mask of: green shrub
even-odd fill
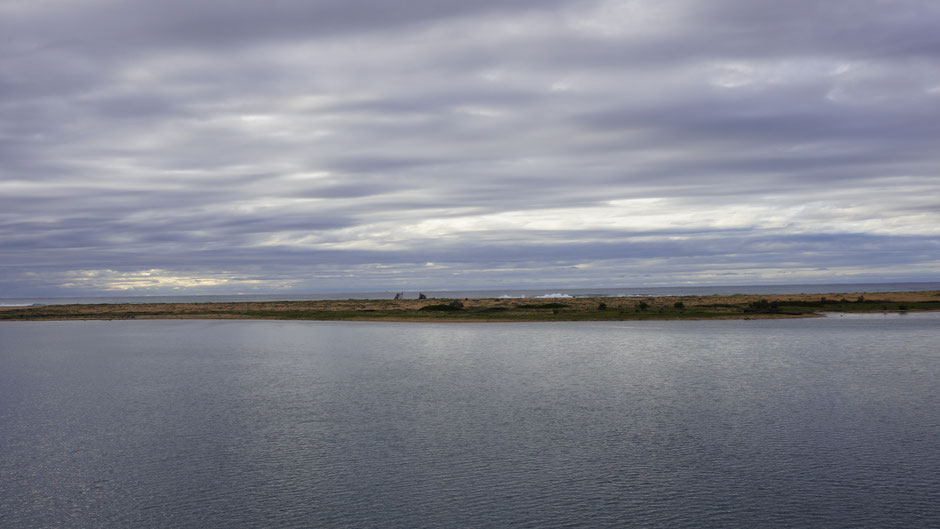
[[[449,304],[438,304],[434,305],[429,305],[422,307],[417,310],[421,311],[457,311],[462,310],[461,307],[457,307]]]
[[[760,299],[760,300],[753,302],[748,305],[749,308],[756,311],[769,312],[777,312],[779,309],[779,302],[775,301],[769,302],[765,299]]]

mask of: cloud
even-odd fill
[[[939,7],[926,2],[641,1],[468,2],[445,1],[127,2],[51,0],[3,3],[0,19],[0,295],[93,291],[120,284],[133,291],[315,290],[484,287],[491,284],[602,284],[829,281],[833,278],[911,280],[935,279],[938,269],[940,129]]]

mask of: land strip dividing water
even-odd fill
[[[940,291],[907,292],[753,295],[740,294],[732,295],[637,297],[517,298],[366,300],[361,299],[294,301],[194,303],[79,304],[0,308],[0,321],[51,320],[186,319],[254,319],[454,322],[583,321],[788,318],[817,316],[824,312],[849,312],[853,313],[940,310]]]

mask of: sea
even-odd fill
[[[824,318],[764,320],[502,323],[421,323],[211,320],[46,321],[0,322],[0,528],[236,527],[569,528],[622,527],[665,528],[940,528],[940,312],[899,314],[830,315]]]
[[[422,294],[431,299],[498,298],[559,298],[582,297],[643,297],[723,295],[742,294],[805,294],[891,292],[940,290],[940,282],[896,282],[892,283],[845,283],[688,286],[617,287],[571,288],[555,287],[536,289],[492,289],[432,291],[428,290],[324,292],[316,293],[285,293],[206,295],[138,295],[134,296],[108,295],[57,297],[0,297],[0,306],[21,306],[63,304],[93,304],[110,303],[114,304],[269,301],[341,300],[354,299],[392,299],[399,293],[406,299],[416,299]]]

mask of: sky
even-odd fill
[[[312,292],[926,281],[940,278],[940,3],[933,0],[619,0],[405,0],[3,0],[0,4],[0,297],[37,296]]]

